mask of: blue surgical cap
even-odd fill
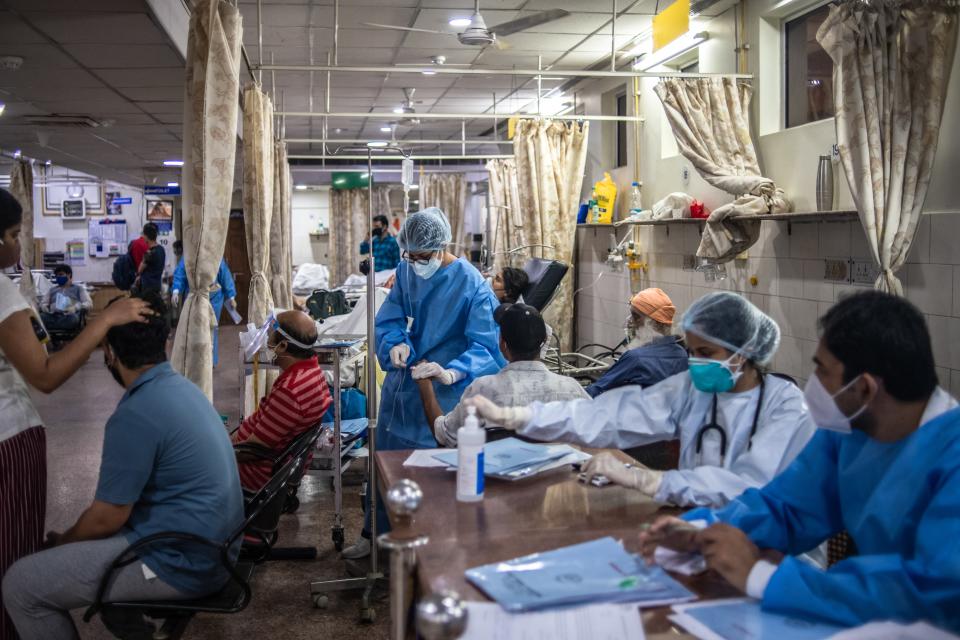
[[[684,333],[693,333],[708,341],[719,345],[732,352],[738,352],[751,361],[761,365],[766,364],[773,358],[780,340],[780,330],[776,322],[743,297],[733,292],[714,292],[706,295],[693,302],[682,318],[681,327]]]
[[[397,236],[397,241],[401,250],[409,252],[438,251],[451,242],[452,234],[449,222],[442,210],[436,207],[429,207],[407,217]]]

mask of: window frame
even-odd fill
[[[837,0],[817,0],[806,3],[795,11],[781,18],[779,27],[780,55],[779,73],[780,79],[780,111],[779,115],[780,129],[782,131],[833,119],[834,115],[821,119],[808,121],[801,124],[789,125],[788,120],[788,106],[789,102],[788,95],[789,85],[787,39],[787,24],[819,10],[828,5],[837,4]]]

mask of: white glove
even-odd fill
[[[389,352],[391,363],[395,369],[406,368],[411,349],[409,345],[405,343],[401,343],[391,348]]]
[[[411,368],[412,379],[416,380],[434,378],[440,383],[448,386],[453,384],[463,377],[458,371],[444,368],[437,363],[433,362],[422,362]]]
[[[180,294],[179,290],[173,290],[171,294],[171,306],[178,307],[180,302]]]
[[[489,423],[501,426],[508,430],[514,431],[527,424],[533,415],[529,407],[501,407],[480,394],[463,401],[468,406],[474,406],[479,417]]]
[[[650,469],[637,462],[626,464],[610,452],[602,452],[595,455],[583,465],[582,470],[591,479],[596,476],[604,476],[613,483],[638,490],[651,497],[656,494],[662,481],[663,472]]]

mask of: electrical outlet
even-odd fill
[[[848,262],[841,259],[834,259],[836,260],[827,259],[825,262],[824,281],[840,282],[844,282],[848,281]]]
[[[868,285],[873,285],[880,274],[880,268],[871,260],[850,260],[850,275],[849,282],[853,284]]]
[[[697,259],[695,255],[682,255],[682,271],[696,271]]]
[[[690,178],[690,168],[685,165],[681,169],[681,179],[684,185],[689,184]]]

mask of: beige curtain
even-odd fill
[[[448,249],[458,256],[466,255],[470,249],[465,237],[464,223],[467,189],[466,175],[462,173],[450,173],[446,174],[432,173],[425,173],[420,176],[420,210],[429,207],[439,207],[447,216],[451,226],[453,246]]]
[[[843,167],[875,260],[882,270],[875,287],[902,296],[902,285],[895,273],[905,261],[916,232],[931,175],[948,84],[956,47],[958,28],[957,2],[912,1],[863,3],[846,1],[832,8],[816,37],[834,62],[834,90],[836,133]]]
[[[251,277],[249,289],[247,316],[249,321],[259,326],[264,323],[274,304],[267,273],[270,267],[270,241],[274,202],[274,167],[273,108],[269,97],[253,84],[244,91],[243,102],[243,201],[245,230]]]
[[[269,256],[270,262],[270,285],[272,290],[274,303],[278,308],[292,309],[292,261],[290,215],[291,217],[291,179],[285,143],[279,140],[274,142],[273,191],[273,215],[271,221],[270,244]]]
[[[9,191],[19,202],[23,210],[20,240],[21,248],[21,262],[23,273],[20,282],[20,292],[32,305],[36,306],[36,292],[31,270],[35,263],[34,246],[33,181],[33,174],[32,167],[28,161],[18,159],[11,169]]]
[[[583,180],[589,128],[589,123],[579,123],[524,119],[517,123],[514,140],[514,153],[518,175],[518,188],[521,215],[526,227],[524,238],[527,244],[547,244],[554,249],[531,248],[531,254],[559,260],[571,265],[575,239],[576,217]],[[573,321],[572,275],[564,278],[556,298],[545,314],[545,318],[560,338],[561,348],[571,350]]]
[[[490,159],[486,165],[489,175],[489,197],[490,209],[487,214],[492,217],[491,225],[493,237],[486,240],[494,253],[494,270],[498,271],[505,266],[512,266],[515,260],[521,260],[522,256],[515,258],[511,250],[525,245],[524,236],[524,222],[520,206],[517,169],[515,159]]]
[[[340,286],[351,273],[359,273],[360,254],[358,245],[368,238],[368,199],[366,187],[356,189],[330,190],[330,261],[329,268],[331,273],[330,282],[332,286]],[[381,213],[388,214],[390,210],[389,201],[389,190],[385,187],[373,187],[374,204],[373,211],[374,215]]]
[[[729,261],[755,243],[759,234],[759,222],[728,220],[731,215],[752,215],[788,212],[791,208],[781,189],[761,174],[750,130],[749,109],[752,93],[751,85],[730,78],[662,79],[654,89],[661,100],[681,153],[689,160],[708,183],[735,196],[734,202],[716,209],[709,218],[696,255],[719,263]]]
[[[184,260],[190,290],[180,317],[173,348],[172,358],[174,367],[195,383],[212,399],[212,328],[215,324],[209,299],[209,289],[214,284],[224,250],[233,185],[236,151],[241,29],[241,16],[238,9],[225,0],[199,0],[194,6],[189,27],[185,82],[184,144],[182,181],[183,205]]]

